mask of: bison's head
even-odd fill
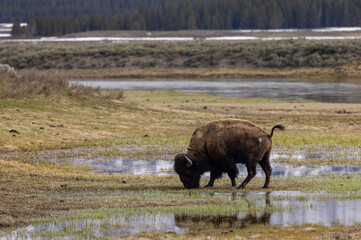
[[[199,183],[201,174],[197,168],[197,163],[196,165],[197,160],[196,158],[192,156],[188,156],[185,154],[178,154],[177,156],[176,154],[174,161],[175,161],[174,165],[174,169],[177,174],[179,175],[180,179],[183,184],[185,188],[199,188]]]

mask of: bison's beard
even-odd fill
[[[180,179],[183,184],[185,188],[190,189],[195,188],[199,188],[199,186],[200,176],[194,176],[191,178],[182,177],[180,174]]]

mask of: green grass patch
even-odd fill
[[[246,98],[224,97],[220,97],[207,94],[193,93],[195,94],[187,94],[176,92],[154,91],[133,91],[129,92],[125,92],[124,97],[136,102],[155,103],[165,103],[163,104],[178,103],[190,104],[195,103],[195,104],[210,103],[228,104],[236,103],[281,103],[282,101],[273,100],[269,99],[261,98]],[[313,102],[311,101],[295,101],[298,102]]]
[[[69,217],[61,217],[56,219],[57,222],[74,220],[87,219],[102,219],[109,218],[115,216],[123,216],[127,218],[134,216],[150,215],[154,215],[158,213],[181,215],[196,216],[230,216],[241,212],[246,213],[249,211],[260,211],[264,208],[256,204],[251,206],[245,201],[239,201],[234,204],[219,205],[221,204],[194,205],[186,206],[165,207],[161,207],[131,208],[120,208],[102,209],[92,210],[90,209],[86,210],[72,211]],[[32,223],[53,222],[55,219],[50,218],[46,219],[36,219],[32,220]]]
[[[344,136],[336,135],[315,135],[314,134],[307,136],[275,136],[273,140],[278,144],[284,147],[292,148],[296,146],[304,146],[315,149],[320,148],[331,147],[335,148],[340,147],[359,146],[361,142],[361,135],[348,135]]]

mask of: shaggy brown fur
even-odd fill
[[[194,132],[189,145],[187,154],[178,154],[175,159],[174,169],[179,175],[182,182],[186,188],[194,188],[199,187],[199,181],[201,174],[207,171],[211,171],[211,178],[206,187],[213,187],[214,180],[221,177],[223,172],[226,172],[232,181],[232,186],[236,186],[235,178],[238,176],[238,169],[235,163],[242,163],[247,166],[248,176],[238,188],[244,188],[247,184],[256,174],[256,165],[260,164],[266,175],[266,179],[264,188],[268,188],[272,169],[269,162],[269,158],[272,147],[272,139],[274,128],[284,130],[283,125],[276,125],[269,134],[254,124],[248,121],[232,119],[225,119],[223,120],[216,120],[198,127]]]

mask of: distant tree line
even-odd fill
[[[209,0],[187,1],[163,1],[158,4],[151,4],[143,2],[135,9],[116,15],[105,15],[97,14],[92,16],[50,17],[45,16],[28,19],[28,34],[32,35],[49,36],[66,34],[76,32],[96,30],[174,30],[197,29],[265,29],[288,28],[309,28],[328,27],[351,26],[361,26],[361,0],[326,0]]]
[[[13,21],[15,17],[19,17],[21,21],[25,22],[28,18],[47,17],[53,17],[57,18],[70,17],[78,18],[79,16],[90,17],[95,15],[114,16],[118,16],[128,11],[138,8],[142,3],[146,6],[157,5],[161,4],[164,0],[0,0],[0,23],[8,23]],[[186,0],[166,0],[168,2],[180,2]],[[187,0],[191,2],[195,0]]]

